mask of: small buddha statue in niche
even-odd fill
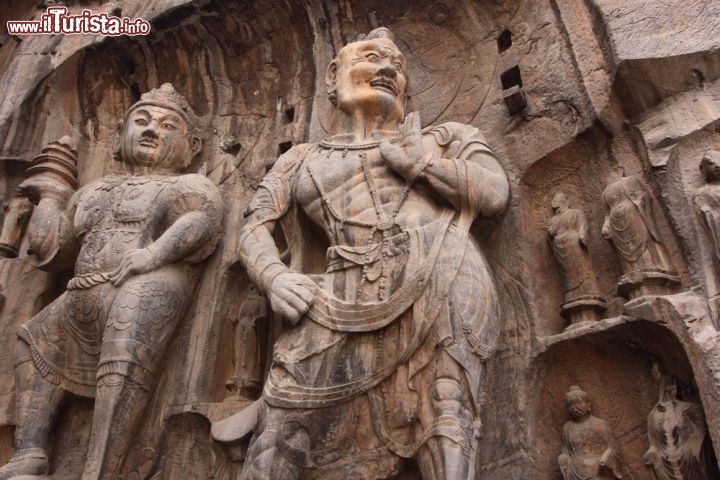
[[[600,319],[600,314],[605,308],[605,299],[599,295],[599,288],[597,284],[594,270],[587,244],[588,232],[585,216],[580,210],[570,208],[568,198],[564,192],[558,192],[554,197],[551,204],[554,215],[548,222],[547,229],[553,252],[561,272],[565,291],[563,303],[561,309],[561,314],[570,320],[570,327],[576,326]]]
[[[564,480],[611,480],[631,478],[622,474],[627,470],[622,461],[617,443],[607,422],[591,414],[591,400],[588,394],[578,386],[571,386],[565,397],[566,404],[571,418],[563,427],[561,450],[558,461]]]

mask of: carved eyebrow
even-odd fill
[[[133,115],[141,115],[145,117],[151,117],[151,115],[147,110],[143,109],[137,109],[133,111]]]
[[[404,57],[401,52],[396,52],[389,47],[382,47],[378,48],[368,45],[361,50],[356,52],[352,59],[353,63],[359,62],[364,60],[367,53],[374,53],[384,58],[389,57],[394,61],[397,61],[401,63],[404,68],[406,64]]]
[[[169,120],[175,123],[180,124],[181,122],[180,118],[174,115],[169,114],[161,117],[161,121],[164,121]]]

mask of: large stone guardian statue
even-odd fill
[[[380,28],[343,48],[327,68],[326,81],[340,120],[341,133],[316,144],[298,145],[282,156],[261,183],[251,203],[240,239],[242,258],[250,276],[288,323],[274,346],[273,360],[260,402],[257,426],[241,476],[242,480],[318,478],[386,479],[398,474],[406,458],[415,459],[424,479],[472,479],[480,426],[484,362],[494,351],[500,320],[496,293],[490,269],[468,231],[475,217],[495,218],[505,210],[510,189],[504,172],[477,128],[452,122],[421,130],[418,112],[405,116],[406,64],[388,29]],[[328,243],[324,273],[312,274],[307,256],[317,238],[310,227],[321,230]],[[282,263],[273,235],[276,226],[281,225],[291,252],[291,266]]]
[[[71,169],[63,154],[33,165],[19,188],[36,206],[28,228],[30,246],[42,268],[51,269],[74,263],[74,276],[67,285],[67,291],[21,328],[16,349],[17,425],[15,433],[16,453],[0,471],[0,480],[22,475],[40,475],[48,472],[47,446],[61,405],[68,392],[95,399],[91,435],[83,480],[119,478],[121,465],[159,375],[165,351],[189,305],[198,275],[198,264],[214,251],[220,232],[223,208],[218,189],[203,175],[181,174],[202,147],[196,131],[197,118],[186,100],[168,83],[146,94],[130,108],[118,126],[115,147],[116,157],[127,165],[133,174],[100,178],[73,192]]]

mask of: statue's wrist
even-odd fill
[[[266,292],[272,291],[272,284],[277,277],[284,273],[287,273],[289,270],[285,264],[278,260],[279,261],[268,264],[259,274],[258,279],[259,286]]]
[[[160,247],[155,243],[144,249],[147,253],[149,260],[150,266],[150,270],[153,271],[161,267],[164,262],[164,258],[161,251]]]
[[[52,188],[39,188],[33,193],[26,191],[20,191],[19,195],[27,198],[37,205],[44,200],[46,204],[51,204],[63,209],[74,192],[72,188],[57,185]]]
[[[405,177],[408,182],[412,183],[424,176],[428,168],[432,166],[435,156],[434,154],[425,154],[423,157],[422,162],[414,165],[409,174]]]

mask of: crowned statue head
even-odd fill
[[[186,99],[168,82],[140,96],[140,100],[130,107],[116,128],[113,150],[114,159],[125,162],[132,168],[142,171],[158,173],[177,173],[186,168],[202,149],[202,141],[197,131],[198,125],[198,118]]]

